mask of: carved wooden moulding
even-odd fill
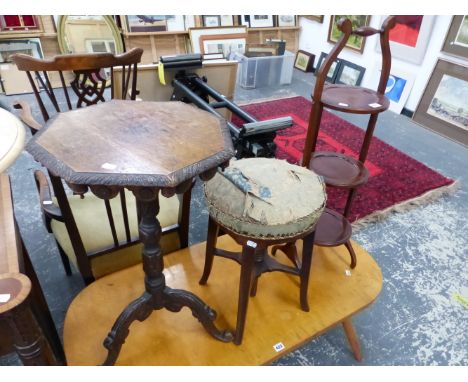
[[[114,100],[108,102],[58,114],[54,117],[31,139],[26,148],[36,159],[54,174],[75,185],[125,186],[132,187],[155,187],[165,189],[164,195],[182,192],[194,176],[201,175],[205,180],[214,175],[212,169],[227,162],[234,154],[230,134],[225,121],[195,107],[181,102],[142,102]]]

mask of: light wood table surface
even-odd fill
[[[117,361],[117,365],[260,365],[267,364],[304,344],[308,340],[326,331],[336,325],[343,324],[348,340],[358,347],[357,338],[348,324],[351,317],[368,306],[377,298],[382,286],[382,275],[379,267],[370,254],[354,242],[360,265],[348,276],[345,272],[348,268],[348,254],[343,246],[330,248],[316,247],[314,251],[309,288],[310,312],[301,311],[298,301],[299,287],[297,278],[280,272],[265,274],[259,281],[257,295],[249,302],[248,323],[242,345],[237,346],[232,343],[222,343],[209,336],[185,308],[177,314],[164,310],[156,312],[143,322],[134,322]],[[106,357],[106,350],[102,344],[118,313],[131,301],[140,295],[144,289],[142,265],[138,265],[97,280],[82,291],[71,304],[66,316],[64,330],[64,346],[69,365],[99,365]],[[203,271],[205,243],[201,243],[165,256],[165,274],[167,282],[171,287],[191,290],[218,311],[217,321],[221,327],[234,328],[236,320],[238,287],[240,267],[234,262],[220,258],[215,260],[208,285],[202,286],[197,283]],[[239,250],[238,245],[226,235],[219,238],[220,247],[233,251]],[[285,349],[278,352],[273,347],[281,342]]]

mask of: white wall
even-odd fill
[[[456,63],[467,65],[466,60],[446,55],[440,52],[442,46],[447,32],[451,22],[452,16],[446,15],[434,16],[434,22],[432,26],[432,30],[423,61],[419,64],[410,63],[392,56],[392,67],[414,74],[415,80],[411,91],[404,107],[409,110],[414,111],[416,108],[438,58],[443,58]],[[313,53],[316,57],[315,66],[322,51],[328,53],[332,48],[333,44],[327,42],[327,38],[330,20],[330,16],[325,16],[323,24],[300,17],[300,23],[301,29],[298,48]],[[380,66],[381,58],[381,54],[375,49],[378,42],[377,36],[372,36],[367,38],[364,49],[363,54],[344,48],[339,57],[366,68],[366,71],[363,79],[362,86],[376,88],[377,71]],[[375,15],[371,17],[370,26],[379,28],[384,17]]]

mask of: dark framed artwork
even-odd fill
[[[355,86],[359,86],[361,83],[366,69],[363,67],[346,60],[341,59],[340,64],[337,70],[336,76],[335,83],[348,85]]]
[[[294,68],[298,69],[304,72],[311,72],[314,70],[313,65],[316,56],[308,52],[301,50],[299,50],[296,54],[295,60],[294,63]]]
[[[326,80],[331,83],[335,83],[337,75],[341,60],[337,58],[332,64],[326,77]],[[323,52],[321,52],[315,71],[315,75],[317,75],[318,71],[328,54]]]
[[[303,17],[310,20],[315,21],[319,23],[323,23],[324,17],[324,15],[300,15],[300,17]]]
[[[221,17],[218,15],[203,15],[202,18],[203,26],[206,27],[217,27],[221,26]]]
[[[437,62],[414,114],[413,120],[425,127],[460,143],[468,147],[468,108],[467,104],[468,96],[468,67],[440,59]]]
[[[453,17],[452,21],[442,48],[442,52],[452,55],[468,59],[468,15],[458,15]]]
[[[274,20],[273,15],[249,15],[250,19],[249,20],[250,24],[250,28],[263,28],[274,27]]]
[[[336,43],[341,35],[342,33],[337,26],[337,22],[342,18],[348,18],[351,20],[353,29],[369,25],[370,20],[370,16],[366,15],[332,15],[330,18],[330,22],[328,34],[328,41],[332,43]],[[365,44],[366,39],[367,38],[355,35],[351,35],[348,40],[347,44],[344,46],[362,54]]]
[[[176,18],[175,14],[171,16],[165,15],[125,15],[126,25],[127,31],[130,33],[151,32],[168,31],[168,21]]]

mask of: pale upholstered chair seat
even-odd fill
[[[281,160],[262,158],[250,158],[231,162],[229,167],[222,172],[218,172],[211,180],[205,183],[205,194],[210,215],[221,225],[241,235],[253,238],[274,239],[293,237],[310,230],[314,227],[324,208],[326,200],[325,187],[321,178],[311,171],[305,168],[293,165]]]
[[[79,231],[82,238],[86,253],[94,253],[113,246],[113,239],[104,203],[105,202],[88,192],[83,199],[76,195],[69,196],[68,199]],[[141,261],[141,244],[134,244],[109,253],[91,258],[91,265],[94,277],[97,278],[135,264]],[[178,224],[179,199],[176,195],[170,198],[160,197],[160,211],[158,217],[162,228]],[[54,219],[50,222],[52,230],[58,242],[71,261],[76,265],[76,257],[67,231],[64,223]],[[125,227],[119,198],[110,199],[118,241],[122,244],[126,243]],[[131,236],[132,239],[138,238],[138,229],[135,198],[132,193],[126,190],[127,209]],[[180,248],[179,234],[175,231],[162,236],[161,243],[163,254],[169,253]]]

